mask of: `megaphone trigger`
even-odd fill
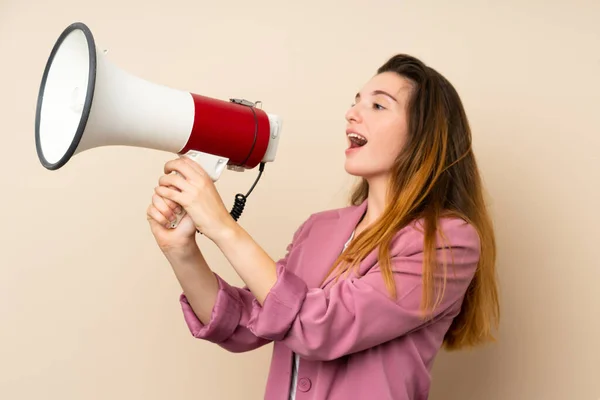
[[[198,163],[202,168],[210,177],[215,182],[219,179],[223,171],[227,166],[229,160],[227,157],[223,157],[198,151],[194,150],[191,150],[182,155],[183,157],[187,157]]]

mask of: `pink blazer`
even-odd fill
[[[376,251],[368,256],[360,265],[361,278],[351,276],[334,283],[331,278],[321,287],[320,282],[342,249],[366,209],[366,203],[312,214],[296,231],[285,256],[277,262],[278,279],[261,308],[247,288],[232,287],[217,275],[220,289],[211,320],[206,326],[198,320],[183,294],[180,299],[186,323],[194,337],[215,343],[231,352],[245,352],[273,342],[272,360],[264,398],[268,400],[288,400],[294,351],[300,356],[296,400],[427,400],[431,381],[430,372],[434,358],[453,319],[459,312],[462,300],[475,272],[479,256],[479,238],[473,227],[458,219],[446,219],[442,221],[443,230],[451,244],[454,263],[448,269],[448,280],[444,298],[433,319],[425,323],[419,315],[422,283],[423,234],[417,225],[405,228],[398,233],[392,247],[394,275],[398,291],[397,301],[389,296],[378,267]]]

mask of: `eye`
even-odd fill
[[[378,110],[381,110],[386,109],[384,107],[377,103],[374,103],[374,108]]]

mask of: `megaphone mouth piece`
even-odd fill
[[[76,22],[68,26],[60,35],[52,49],[44,70],[38,94],[35,122],[35,137],[37,154],[42,165],[48,169],[55,170],[67,163],[74,154],[82,138],[91,109],[96,81],[97,60],[96,47],[91,30],[84,23]],[[68,115],[58,111],[66,108],[72,112]]]

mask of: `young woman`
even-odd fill
[[[213,342],[232,352],[250,351],[273,341],[273,353],[265,399],[361,400],[389,400],[427,399],[431,383],[430,372],[434,358],[442,346],[450,350],[482,344],[494,339],[492,333],[499,319],[495,263],[495,241],[492,224],[484,203],[482,184],[471,144],[471,131],[460,98],[451,84],[440,74],[412,56],[396,55],[379,68],[358,94],[346,116],[348,143],[345,166],[347,173],[361,178],[348,207],[314,213],[296,231],[284,257],[275,262],[230,216],[211,180],[196,163],[184,157],[167,162],[147,212],[151,230],[184,290],[180,299],[186,323],[194,337]],[[209,268],[194,238],[197,229],[217,245],[246,285],[242,288],[232,287]],[[181,206],[188,213],[175,230],[166,228]]]

